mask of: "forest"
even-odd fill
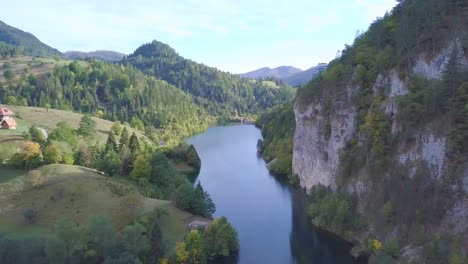
[[[122,60],[123,65],[131,65],[136,68],[140,69],[144,73],[166,81],[171,84],[194,96],[195,103],[203,108],[210,114],[216,116],[233,117],[259,114],[264,110],[279,104],[290,102],[293,98],[295,94],[295,89],[289,86],[281,84],[279,81],[273,86],[260,81],[245,79],[233,74],[227,73],[211,67],[191,61],[182,57],[176,53],[176,51],[166,44],[156,41],[142,45],[127,57]]]
[[[377,228],[376,234],[365,239],[362,250],[372,253],[371,263],[389,263],[398,257],[402,244],[414,243],[424,248],[422,255],[424,263],[463,263],[467,261],[460,252],[461,237],[447,234],[428,234],[431,225],[439,225],[448,203],[447,186],[452,180],[456,182],[467,164],[468,121],[466,113],[468,73],[461,63],[466,56],[468,45],[468,36],[466,31],[468,7],[466,1],[407,0],[399,2],[392,12],[373,22],[367,31],[359,34],[352,45],[346,45],[338,58],[330,62],[326,71],[298,90],[295,103],[297,108],[312,104],[319,105],[324,120],[323,132],[325,139],[331,139],[331,117],[336,113],[334,109],[347,100],[349,86],[356,90],[351,99],[356,108],[355,134],[340,155],[340,169],[335,192],[317,187],[311,191],[309,214],[315,224],[348,238],[372,227]],[[399,146],[415,142],[428,128],[448,138],[446,154],[449,159],[446,178],[438,183],[429,179],[430,169],[423,165],[410,178],[406,169],[399,165],[396,155]],[[293,158],[284,155],[287,151],[274,153],[276,149],[286,149],[283,142],[292,142],[293,132],[284,133],[294,122],[294,116],[281,114],[276,109],[258,119],[264,138],[259,147],[267,160],[289,158],[279,170],[288,172]],[[392,119],[385,113],[384,104],[390,89],[375,90],[378,77],[387,74],[394,68],[399,77],[408,83],[408,93],[397,97],[396,102],[399,108],[395,118],[401,126],[397,133],[392,133]],[[429,61],[455,40],[459,46],[451,50],[440,79],[428,79],[411,72],[421,55]],[[347,191],[347,184],[364,174],[372,183],[371,198],[365,215],[359,215],[356,206],[357,197]],[[402,235],[399,239],[384,241],[392,227],[398,227]],[[291,104],[283,113],[294,110]],[[350,215],[354,215],[355,222],[349,221]],[[461,194],[451,192],[451,198]]]

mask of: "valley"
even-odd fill
[[[125,54],[100,48],[87,49],[95,52],[81,52],[73,42],[90,48],[73,37],[67,42],[55,40],[73,51],[63,52],[44,43],[32,34],[0,21],[0,263],[173,263],[186,264],[219,263],[397,263],[468,264],[468,2],[461,0],[399,0],[372,22],[366,31],[357,31],[351,44],[345,44],[328,63],[320,63],[330,50],[322,41],[341,37],[341,17],[329,22],[319,19],[330,32],[323,32],[320,26],[305,30],[291,26],[298,21],[292,18],[268,26],[275,39],[263,39],[265,32],[246,25],[251,22],[259,27],[268,21],[235,20],[229,29],[209,26],[209,20],[197,21],[196,26],[184,24],[194,18],[189,16],[170,26],[153,21],[160,34],[153,35],[145,25],[128,18],[135,10],[119,14],[109,8],[110,20],[127,25],[105,33],[115,37],[130,30],[143,30],[145,37],[128,39],[122,46],[111,38],[105,40],[111,50],[125,50]],[[266,67],[240,75],[192,60],[195,51],[210,50],[205,59],[226,67],[253,68],[264,65],[293,65],[288,58],[298,53],[297,65],[317,65],[306,70],[290,66]],[[378,4],[360,1],[346,4],[347,8],[363,7],[370,13],[378,9]],[[322,49],[302,50],[312,35]],[[235,45],[205,36],[209,32],[227,39],[239,38]],[[217,7],[234,17],[244,14],[229,6]],[[86,32],[83,24],[82,38],[99,40],[97,31]],[[317,57],[305,62],[303,57],[310,53]],[[118,48],[133,44],[132,51]],[[174,4],[174,8],[194,7]],[[268,59],[252,62],[252,58],[264,58]],[[96,28],[110,25],[95,23]],[[200,45],[200,39],[211,39]]]

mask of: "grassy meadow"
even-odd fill
[[[109,178],[91,169],[77,166],[53,164],[41,167],[32,171],[20,171],[0,168],[0,232],[35,233],[47,234],[59,219],[71,219],[79,225],[85,225],[92,216],[105,215],[117,222],[119,221],[119,212],[125,209],[121,202],[129,196],[135,196],[142,202],[138,214],[145,215],[153,214],[159,208],[166,212],[161,214],[160,223],[165,238],[171,246],[178,240],[182,240],[187,230],[187,223],[197,218],[191,214],[178,209],[169,201],[154,199],[141,196],[132,182],[119,178]],[[33,223],[28,222],[24,216],[24,211],[32,208],[38,212],[37,220]],[[36,184],[33,179],[36,174],[41,174],[42,180],[40,184]]]

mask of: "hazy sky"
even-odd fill
[[[125,53],[131,53],[140,45],[155,39],[166,43],[175,48],[180,55],[202,63],[235,73],[241,73],[265,66],[274,67],[282,65],[290,65],[305,69],[321,62],[328,62],[336,56],[337,51],[343,49],[344,44],[351,44],[358,30],[365,30],[376,17],[382,16],[396,4],[396,0],[192,0],[40,0],[16,0],[3,2],[0,11],[0,19],[6,23],[33,34],[45,43],[62,51],[72,50],[89,51],[101,49],[113,50]]]

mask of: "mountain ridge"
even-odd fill
[[[40,57],[45,57],[59,55],[57,56],[62,56],[62,53],[58,50],[49,46],[41,41],[34,35],[30,33],[11,26],[0,20],[0,42],[2,42],[15,47],[23,49],[24,53],[28,55]]]
[[[302,72],[304,70],[291,66],[281,66],[273,68],[268,67],[264,67],[256,70],[240,74],[240,76],[253,79],[272,77],[279,79],[281,79],[291,75],[294,74]]]
[[[302,70],[291,66],[280,66],[272,69],[268,67],[264,67],[256,70],[245,73],[239,75],[246,78],[254,79],[271,78],[275,78],[280,80],[289,85],[294,86],[301,86],[305,84],[311,80],[320,73],[326,69],[327,63],[320,63],[306,70]]]
[[[71,50],[73,51],[66,51],[64,54],[65,57],[69,59],[88,58],[92,58],[100,60],[107,62],[116,62],[121,60],[126,54],[114,51],[108,50],[99,50],[87,52],[79,51]]]
[[[261,111],[272,107],[276,105],[291,101],[294,96],[295,91],[292,87],[284,85],[280,82],[269,82],[253,81],[206,65],[186,58],[180,55],[169,45],[156,40],[139,46],[132,54],[125,57],[121,62],[125,65],[135,67],[150,76],[166,81],[171,84],[194,96],[196,103],[206,109],[209,114],[216,116],[226,118],[238,116],[255,115]]]

